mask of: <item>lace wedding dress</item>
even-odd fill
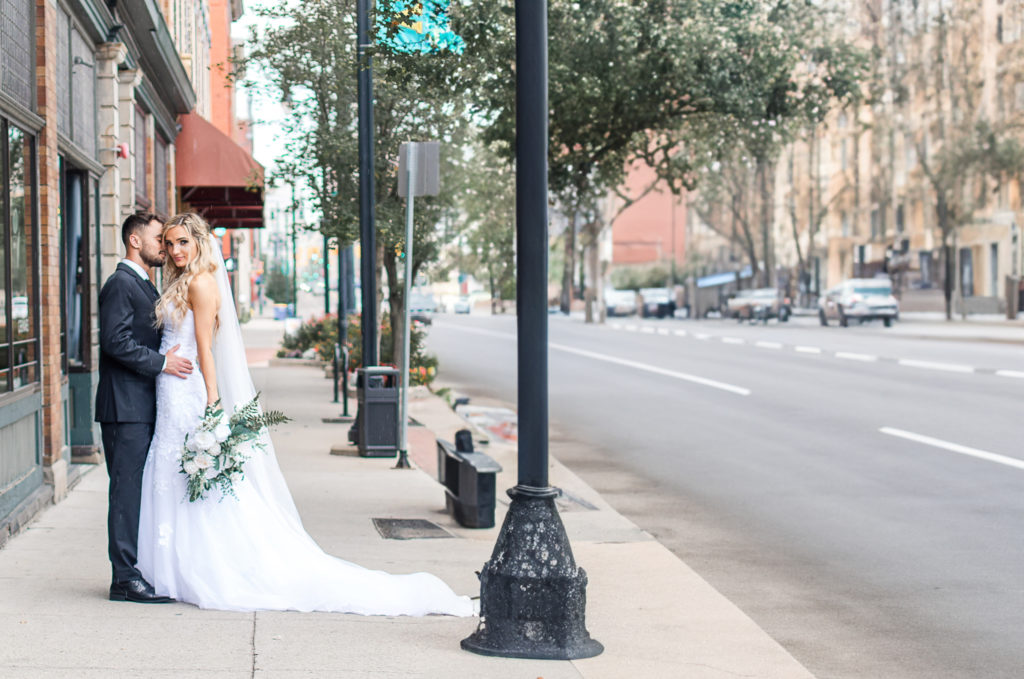
[[[457,595],[440,579],[428,573],[397,575],[367,569],[326,554],[304,530],[266,435],[267,452],[255,451],[245,465],[245,478],[233,486],[238,498],[222,497],[216,489],[205,499],[189,502],[186,495],[186,478],[179,470],[178,459],[186,434],[196,428],[205,410],[206,394],[202,375],[197,369],[186,380],[162,373],[157,380],[157,418],[154,436],[144,470],[138,552],[140,573],[159,593],[203,608],[240,611],[263,610],[329,611],[374,615],[473,615],[471,599]],[[182,321],[165,320],[161,352],[180,344],[179,354],[197,363],[194,318],[190,309]],[[252,388],[243,353],[234,367],[245,372],[224,385],[221,366],[217,365],[218,387],[225,405],[245,403]],[[221,323],[217,343],[225,332],[237,332],[237,319],[230,299],[222,289]],[[215,352],[215,361],[232,362],[222,348]]]

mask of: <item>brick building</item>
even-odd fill
[[[75,468],[71,462],[100,462],[100,436],[92,420],[98,361],[97,291],[124,255],[119,230],[124,217],[139,208],[169,215],[181,206],[176,168],[192,159],[176,149],[182,118],[197,109],[210,116],[210,47],[209,6],[199,0],[0,0],[0,345],[0,545],[46,503],[61,501]],[[240,2],[234,1],[232,19],[242,12]]]

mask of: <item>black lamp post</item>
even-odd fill
[[[358,100],[358,143],[361,257],[362,329],[362,367],[377,365],[376,325],[375,254],[374,193],[374,141],[372,85],[372,58],[366,51],[371,47],[369,25],[370,0],[358,0],[357,8]]]
[[[586,573],[577,566],[555,503],[558,492],[548,484],[548,331],[547,298],[548,197],[547,174],[548,129],[547,0],[516,0],[516,199],[517,259],[518,404],[519,415],[518,484],[508,492],[512,500],[490,560],[481,569],[481,622],[476,632],[462,641],[462,649],[485,655],[526,658],[569,659],[592,657],[604,651],[602,645],[590,637],[585,627]]]

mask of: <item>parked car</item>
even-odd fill
[[[469,296],[460,296],[453,305],[453,312],[456,314],[471,314],[471,302]]]
[[[625,290],[607,289],[604,294],[607,316],[626,316],[635,314],[637,310],[636,292],[632,290]]]
[[[791,314],[791,307],[790,300],[784,297],[774,288],[760,288],[739,291],[734,297],[728,300],[727,306],[730,317],[735,317],[738,321],[751,320],[749,321],[759,320],[766,323],[771,318],[776,318],[781,322],[787,322]]]
[[[658,318],[670,317],[674,315],[675,305],[671,292],[666,288],[642,288],[639,292],[642,300],[641,317],[648,317],[655,316]]]
[[[890,327],[893,321],[898,318],[899,309],[898,300],[892,295],[891,282],[883,277],[878,279],[850,279],[827,291],[819,302],[819,317],[821,325],[828,325],[831,319],[837,319],[840,326],[846,327],[851,319],[861,323],[870,320],[882,320],[886,327]]]
[[[432,317],[436,309],[436,304],[432,295],[416,294],[410,294],[409,308],[410,318],[413,322],[419,322],[428,325],[432,324]]]

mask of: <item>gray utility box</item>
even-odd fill
[[[497,462],[485,454],[472,451],[472,441],[467,430],[462,430],[457,435],[457,446],[437,438],[438,472],[439,480],[445,488],[447,510],[461,526],[472,528],[490,528],[495,525],[496,475],[502,468]]]
[[[393,457],[397,455],[399,442],[399,373],[397,369],[389,367],[368,367],[357,370],[357,385],[358,415],[356,425],[358,452],[361,457]]]

